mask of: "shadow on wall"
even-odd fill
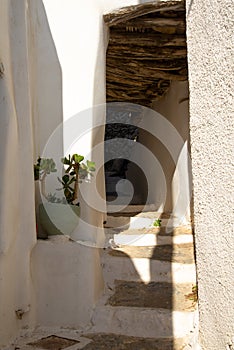
[[[0,293],[1,297],[0,302],[0,347],[6,344],[15,337],[20,329],[33,327],[35,323],[35,302],[31,272],[31,252],[36,242],[36,231],[34,207],[33,155],[37,157],[42,151],[48,137],[62,120],[62,83],[60,66],[46,16],[42,1],[17,1],[1,2],[0,25],[0,35],[1,59],[5,68],[4,76],[1,80],[0,93],[1,108],[0,129],[1,150],[0,157],[2,167],[1,178],[4,185],[1,191],[0,209],[1,213],[0,228]]]

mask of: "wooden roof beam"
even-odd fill
[[[159,12],[164,11],[172,11],[181,10],[185,9],[185,0],[157,0],[152,2],[140,4],[137,5],[124,7],[110,13],[104,15],[104,22],[110,27],[117,24],[122,23],[147,14]]]

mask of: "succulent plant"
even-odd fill
[[[34,164],[34,179],[41,181],[41,192],[44,197],[50,202],[57,203],[64,203],[75,204],[77,205],[79,185],[82,181],[92,175],[95,170],[95,163],[91,161],[87,160],[86,163],[83,162],[84,158],[82,155],[74,154],[72,156],[70,155],[61,159],[62,164],[66,165],[65,175],[63,175],[61,180],[58,176],[58,181],[62,184],[62,188],[57,189],[59,190],[63,190],[65,198],[59,198],[54,194],[47,194],[45,188],[45,180],[48,175],[57,171],[55,161],[51,158],[43,158],[39,157],[36,164]]]

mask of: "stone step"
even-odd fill
[[[116,249],[108,249],[108,254],[112,256],[118,257],[133,258],[147,258],[151,260],[155,260],[166,261],[173,263],[190,264],[195,264],[194,257],[194,247],[192,243],[186,243],[184,244],[165,245],[151,246],[123,246]]]
[[[156,212],[159,214],[157,215],[162,215],[165,217],[167,217],[171,216],[167,213],[164,214],[157,212],[157,207],[153,204],[149,204],[141,205],[143,204],[137,205],[124,205],[123,206],[124,202],[121,204],[114,204],[110,201],[111,202],[107,202],[107,213],[117,216],[120,214],[118,214],[119,212],[122,216],[126,215],[128,216],[132,216],[145,212]]]
[[[189,336],[196,330],[198,317],[197,308],[193,311],[172,311],[167,309],[157,308],[159,309],[133,307],[129,307],[105,305],[98,305],[96,308],[92,318],[92,332],[123,334],[129,336],[160,338],[180,338]]]
[[[153,281],[164,282],[185,283],[187,282],[196,284],[196,271],[195,264],[174,263],[167,261],[151,260],[147,258],[128,258],[120,256],[113,256],[108,253],[108,250],[104,250],[102,253],[101,258],[105,283],[109,286],[113,285],[115,279],[122,279],[132,281],[137,281],[141,280],[145,282]]]
[[[124,216],[120,215],[120,216],[107,215],[107,219],[105,225],[105,227],[110,228],[118,228],[123,230],[134,229],[139,229],[154,228],[153,224],[156,219],[158,219],[157,215],[153,218],[144,217],[138,216]],[[161,219],[163,224],[161,225],[166,226],[168,222],[168,219]]]
[[[106,234],[105,239],[105,247],[112,247],[112,242],[119,246],[124,246],[128,245],[133,246],[148,246],[167,245],[180,244],[189,243],[193,243],[193,237],[192,235],[168,236],[162,236],[158,234],[152,233],[141,233],[140,230],[133,230],[130,232],[126,231],[119,233],[113,233]]]
[[[191,334],[196,328],[198,315],[196,302],[197,302],[196,293],[192,293],[193,283],[176,284],[161,282],[155,282],[145,283],[141,281],[135,281],[115,280],[113,288],[109,288],[99,302],[95,310],[92,320],[93,327],[91,331],[98,332],[124,334],[129,336],[152,337],[157,338],[172,337],[176,338],[185,337]]]
[[[100,333],[92,334],[88,333],[83,336],[92,340],[92,342],[87,345],[83,350],[121,350],[167,350],[179,350],[184,349],[188,341],[184,339],[162,338],[158,339],[152,338],[139,337],[139,336],[136,337],[110,333]]]
[[[121,212],[117,212],[107,215],[107,219],[105,223],[105,228],[114,228],[123,230],[134,229],[144,229],[155,228],[153,225],[154,221],[160,218],[161,222],[161,225],[165,228],[167,232],[173,231],[173,229],[178,227],[187,225],[189,228],[190,223],[179,218],[167,216],[162,216],[156,212],[142,212],[135,215],[129,213],[125,213]]]
[[[146,234],[153,234],[159,236],[173,237],[189,235],[189,236],[193,236],[191,226],[187,225],[177,227],[173,228],[170,230],[166,227],[162,225],[160,228],[152,226],[148,227],[136,228],[132,229],[112,228],[105,228],[105,231],[106,235],[112,235],[112,238],[114,234],[129,234],[127,235],[136,234],[141,234],[139,235]]]
[[[56,328],[53,329],[37,327],[33,332],[25,331],[25,330],[21,332],[21,336],[16,339],[13,344],[4,350],[12,350],[16,349],[25,350],[39,349],[37,350],[49,349],[54,350],[63,349],[76,350],[80,349],[87,350],[156,350],[196,350],[192,345],[191,337],[177,338],[176,340],[174,337],[160,338],[133,336],[129,336],[121,334],[107,333],[93,333],[90,331],[84,331]]]
[[[194,300],[191,300],[191,296],[193,285],[188,283],[181,284],[175,284],[164,282],[153,282],[145,283],[141,281],[135,281],[115,280],[115,287],[112,295],[108,298],[107,303],[108,305],[115,306],[134,307],[157,309],[159,308],[166,309],[173,311],[194,311],[195,307],[195,303]],[[196,298],[196,295],[193,296]]]
[[[114,247],[130,245],[131,246],[148,246],[167,245],[182,244],[189,243],[194,244],[193,236],[191,228],[187,226],[182,226],[175,228],[168,233],[164,226],[159,228],[154,227],[138,229],[121,230],[117,229],[105,228],[105,248]]]

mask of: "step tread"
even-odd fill
[[[86,345],[82,350],[110,350],[108,349],[117,350],[175,350],[179,350],[183,349],[186,344],[186,340],[182,339],[164,338],[156,339],[158,338],[150,338],[136,337],[118,334],[108,333],[110,334],[104,333],[92,334],[84,334],[83,336],[92,340],[92,342]]]
[[[108,254],[114,257],[137,258],[147,258],[151,260],[167,261],[172,262],[187,264],[195,264],[194,255],[194,248],[193,243],[185,243],[181,244],[175,244],[171,245],[168,244],[156,246],[124,246],[114,249],[108,248]]]
[[[154,234],[160,236],[169,236],[188,235],[192,235],[192,231],[190,227],[186,226],[180,226],[175,228],[169,229],[168,229],[164,226],[160,226],[162,227],[154,227],[142,228],[123,230],[116,230],[114,231],[121,232],[120,234],[134,235],[135,234],[149,234],[147,233]]]
[[[115,286],[113,296],[112,294],[106,303],[112,306],[137,307],[141,308],[164,309],[175,311],[194,311],[196,307],[196,293],[192,293],[193,285],[189,283],[183,284],[175,284],[164,282],[151,282],[147,284],[143,282],[131,281],[115,280]]]
[[[118,215],[118,213],[125,215],[126,214],[131,214],[136,215],[142,212],[152,212],[156,213],[160,215],[163,215],[168,218],[171,215],[168,213],[163,214],[157,212],[157,208],[154,204],[150,204],[142,205],[141,204],[137,205],[126,205],[123,209],[123,203],[119,205],[117,204],[115,205],[110,203],[112,202],[110,200],[107,204],[107,213],[111,215]],[[108,211],[111,209],[111,212]]]

